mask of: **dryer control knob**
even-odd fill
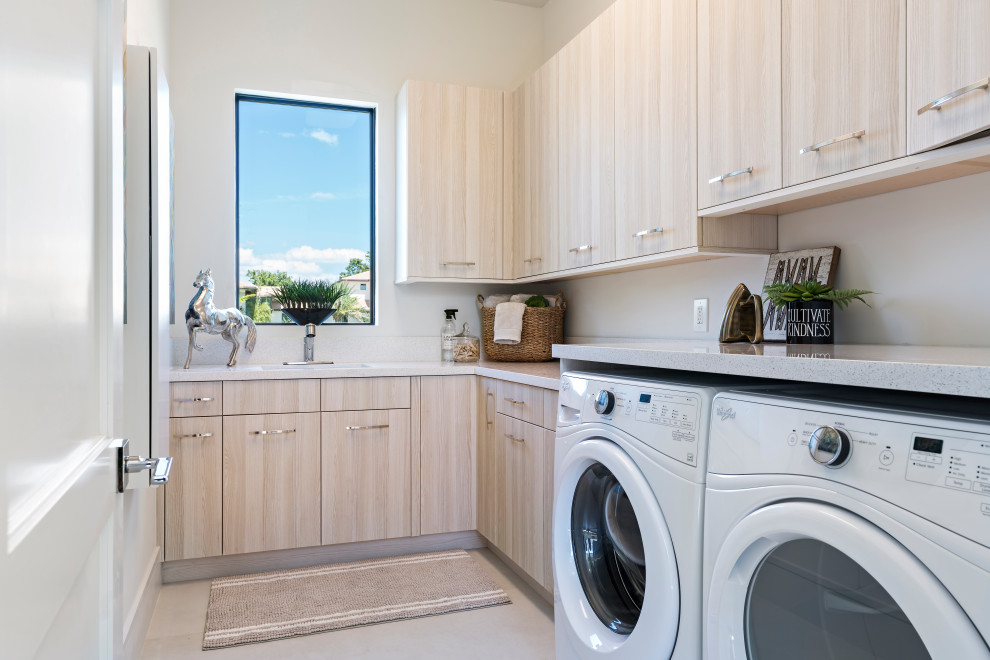
[[[601,415],[608,415],[613,411],[616,401],[614,393],[607,390],[600,390],[597,394],[594,401],[594,407],[596,412]]]
[[[851,453],[851,442],[847,434],[831,426],[823,426],[815,429],[810,436],[809,449],[811,456],[816,462],[831,468],[838,468],[846,463]]]

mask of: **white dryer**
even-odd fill
[[[705,657],[711,660],[854,660],[880,659],[990,660],[990,406],[930,397],[877,395],[854,389],[831,389],[785,397],[767,393],[722,393],[714,401],[721,413],[712,418],[705,514]]]
[[[555,486],[552,551],[554,568],[556,647],[558,660],[601,658],[627,659],[670,658],[697,660],[701,652],[701,592],[702,512],[706,449],[711,404],[721,381],[710,376],[688,374],[660,382],[655,375],[566,373],[561,380],[555,453]],[[723,387],[740,381],[721,377]]]

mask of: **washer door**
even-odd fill
[[[789,502],[768,506],[745,517],[727,536],[714,565],[707,614],[707,657],[714,659],[789,660],[863,660],[872,659],[911,660],[951,658],[990,659],[990,653],[972,623],[946,589],[918,559],[880,528],[847,511],[828,505],[805,502]]]
[[[559,597],[569,635],[580,648],[612,657],[670,657],[676,638],[679,615],[679,589],[676,563],[669,531],[652,489],[632,459],[617,445],[599,437],[578,442],[561,461],[553,518],[554,569]]]

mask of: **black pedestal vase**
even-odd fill
[[[788,302],[787,307],[786,340],[787,344],[834,344],[834,302],[830,300]]]

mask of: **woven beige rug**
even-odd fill
[[[447,613],[509,603],[508,596],[466,551],[448,551],[387,558],[215,579],[212,583],[203,644],[205,650],[265,641],[371,624]]]

